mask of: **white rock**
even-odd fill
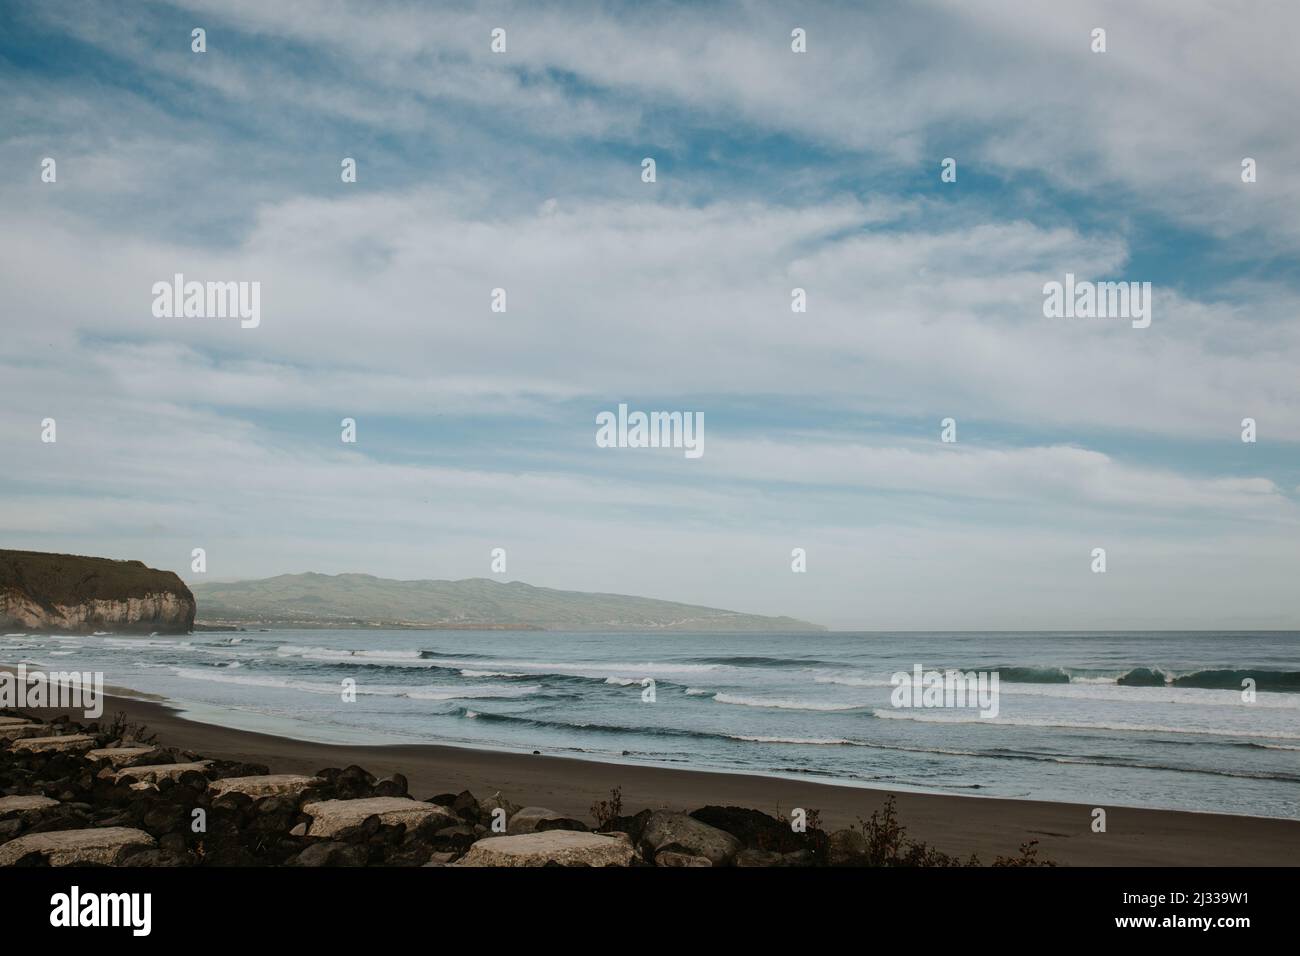
[[[28,795],[24,796],[10,796],[0,797],[0,816],[36,809],[41,809],[58,805],[58,801],[47,797],[36,795]]]
[[[471,867],[537,867],[552,862],[563,865],[625,866],[632,862],[635,853],[628,842],[600,834],[575,831],[553,830],[544,832],[482,839],[476,842],[456,865]]]
[[[373,797],[353,800],[334,800],[310,803],[303,807],[303,812],[312,817],[312,823],[308,831],[308,836],[319,837],[331,836],[346,828],[360,824],[371,815],[377,815],[384,824],[404,823],[408,828],[413,828],[429,817],[438,816],[452,824],[461,822],[459,817],[446,808],[408,798],[390,797]]]
[[[36,752],[61,752],[83,750],[88,750],[94,747],[95,739],[89,735],[76,734],[63,736],[45,737],[35,737],[19,740],[13,744],[13,750],[26,750]]]
[[[255,799],[271,795],[286,794],[297,794],[313,786],[321,785],[321,778],[290,774],[273,774],[228,778],[212,781],[209,786],[209,791],[214,797],[233,792],[245,794]]]
[[[528,806],[520,809],[509,817],[506,832],[510,835],[515,835],[535,832],[539,823],[544,820],[563,819],[563,815],[544,807]]]
[[[119,766],[130,761],[149,754],[156,753],[157,747],[122,747],[118,748],[102,748],[90,750],[86,755],[89,760],[106,760],[113,766]]]
[[[98,864],[113,864],[119,851],[126,847],[136,845],[153,846],[156,841],[148,834],[134,828],[110,827],[28,834],[0,845],[0,866],[10,866],[31,852],[39,852],[46,856],[51,866]]]
[[[120,781],[126,779],[134,780],[138,783],[154,784],[163,779],[177,779],[183,774],[189,771],[203,772],[212,761],[208,760],[204,760],[196,762],[129,767],[114,773],[114,781]]]

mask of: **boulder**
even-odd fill
[[[36,795],[29,796],[12,796],[0,797],[0,817],[23,812],[42,809],[59,805],[58,800]]]
[[[655,858],[655,865],[662,867],[712,867],[713,863],[708,858],[675,851],[666,850],[657,854]]]
[[[11,724],[0,727],[0,739],[17,740],[48,735],[49,727],[39,724]]]
[[[653,856],[662,850],[670,850],[708,858],[714,866],[726,866],[732,861],[741,848],[740,841],[730,834],[695,819],[683,813],[662,810],[653,812],[647,821],[641,837],[642,846],[649,851],[648,855]]]
[[[289,862],[294,866],[309,867],[366,866],[368,854],[364,847],[337,842],[321,842],[308,847]]]
[[[94,737],[83,734],[71,734],[62,736],[40,737],[30,737],[16,741],[11,747],[16,751],[28,751],[42,753],[53,753],[86,751],[92,749],[95,745],[96,741]]]
[[[481,809],[477,799],[472,792],[465,790],[458,794],[450,808],[463,819],[471,823],[476,823],[480,822]]]
[[[107,761],[112,767],[119,767],[137,759],[157,752],[157,748],[147,746],[137,747],[99,748],[87,751],[86,758],[93,761]]]
[[[559,820],[566,819],[560,814],[546,808],[530,806],[522,808],[510,817],[507,824],[507,834],[512,835],[531,833],[537,830],[540,822],[546,820]]]
[[[771,851],[754,848],[746,848],[737,853],[732,865],[739,867],[770,867],[787,865],[785,856],[778,852]]]
[[[401,797],[408,797],[408,782],[406,777],[399,773],[395,773],[391,776],[378,781],[374,788],[374,796]]]
[[[371,815],[377,816],[382,824],[404,823],[411,830],[430,817],[440,815],[446,819],[448,825],[460,824],[460,819],[447,808],[407,798],[387,797],[373,797],[353,800],[334,800],[310,803],[303,807],[303,812],[313,818],[307,834],[314,837],[333,836],[341,831],[361,824]]]
[[[155,842],[150,835],[138,829],[119,827],[108,827],[37,833],[25,835],[0,846],[0,866],[9,866],[31,853],[38,853],[47,858],[50,866],[86,865],[91,864],[112,865],[123,848],[136,846],[153,847]]]
[[[498,790],[491,796],[479,802],[482,820],[490,825],[495,810],[500,809],[504,810],[506,820],[519,812],[522,808],[503,796]]]
[[[627,866],[633,861],[635,853],[625,841],[605,835],[563,830],[551,831],[482,839],[475,843],[456,865],[470,867],[537,867],[553,864],[568,866]]]
[[[243,793],[254,799],[268,796],[288,794],[297,795],[310,788],[322,785],[323,781],[319,778],[292,774],[271,774],[267,775],[225,778],[213,781],[209,784],[208,791],[215,797],[232,792]]]
[[[184,774],[192,771],[202,773],[212,761],[204,760],[199,762],[149,765],[123,768],[112,775],[115,782],[126,780],[134,781],[134,786],[138,789],[140,784],[153,785],[164,779],[177,780]]]
[[[789,822],[755,809],[732,806],[707,806],[691,812],[690,816],[703,823],[731,834],[747,847],[774,852],[789,852],[804,848],[806,841],[805,835],[794,833]]]

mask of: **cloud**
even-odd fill
[[[214,576],[356,569],[405,577],[482,575],[489,547],[509,547],[512,572],[536,584],[649,594],[854,626],[1281,626],[1300,619],[1294,594],[1300,346],[1294,266],[1297,130],[1276,118],[1296,82],[1291,5],[1257,4],[1248,16],[1201,4],[1055,6],[1027,2],[773,5],[502,4],[473,11],[336,0],[280,5],[236,0],[149,5],[58,4],[22,11],[1,47],[1,160],[20,173],[1,183],[0,279],[8,318],[0,348],[1,530],[11,544],[139,557],[184,572],[191,546],[208,546]],[[699,461],[594,448],[594,413],[620,403],[705,412],[708,454]],[[1153,324],[1044,318],[1041,286],[1064,276],[1155,281]],[[263,324],[152,317],[151,286],[174,275],[262,283]],[[938,159],[959,158],[960,186],[937,186]],[[59,157],[59,184],[41,184],[34,173],[42,155]],[[1106,545],[1114,573],[1092,577],[1085,556]],[[209,54],[187,52],[191,25],[209,29]],[[938,445],[938,421],[958,419],[959,445]],[[360,445],[338,442],[341,417],[359,419]],[[359,157],[360,182],[338,182],[341,156]],[[793,546],[810,548],[810,574],[789,573]],[[509,29],[509,55],[487,51],[492,26]],[[660,182],[639,182],[642,156],[660,159]],[[1260,160],[1260,182],[1239,182],[1243,155]],[[792,26],[808,29],[809,54],[788,51]],[[1109,53],[1087,51],[1092,27],[1108,29]],[[1260,422],[1260,445],[1242,446],[1239,422]],[[59,443],[38,442],[43,417],[58,418]],[[508,312],[489,311],[492,289],[507,289]],[[808,312],[790,311],[794,287],[807,291]]]

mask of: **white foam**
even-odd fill
[[[1010,718],[1006,717],[982,718],[978,716],[950,716],[904,708],[893,710],[873,710],[873,716],[885,719],[900,719],[931,723],[980,724],[1011,726],[1114,731],[1121,732],[1187,734],[1233,737],[1277,739],[1300,739],[1300,734],[1277,731],[1262,731],[1221,728],[1197,728],[1189,726],[1174,726],[1080,721],[1069,721],[1034,718]]]
[[[759,698],[721,693],[716,693],[713,698],[716,702],[743,706],[767,708],[816,711],[843,711],[860,709],[863,705],[859,703],[845,704],[835,704],[827,702],[805,701],[786,698]]]

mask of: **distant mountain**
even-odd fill
[[[330,575],[306,573],[231,583],[193,584],[200,623],[210,625],[261,625],[315,627],[412,627],[474,629],[742,631],[821,631],[823,627],[787,617],[768,617],[639,597],[538,588],[521,582],[506,583],[488,579],[398,581],[364,574]]]

